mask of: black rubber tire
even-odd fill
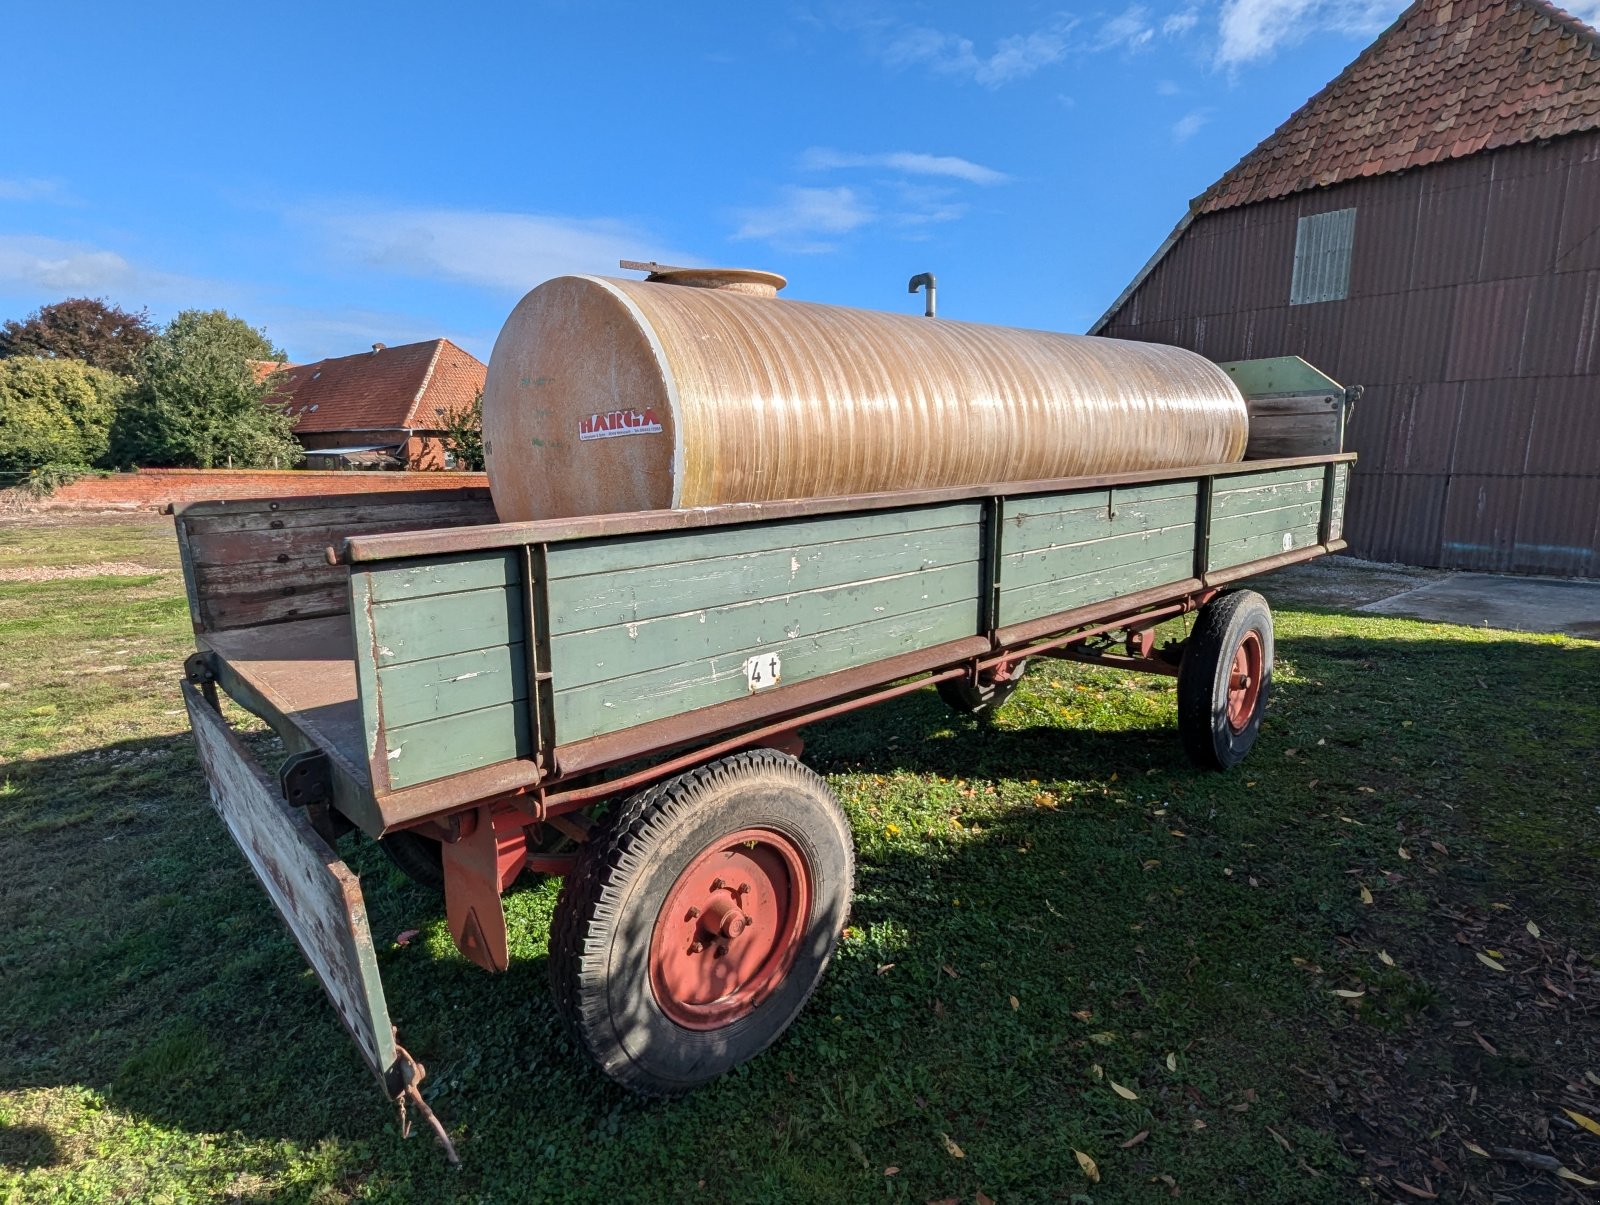
[[[1019,685],[1027,664],[1025,660],[1013,666],[1011,676],[1004,681],[988,680],[975,687],[965,678],[946,679],[937,683],[936,688],[941,699],[953,710],[960,714],[981,717],[994,714],[1007,702]]]
[[[1272,614],[1265,598],[1251,590],[1236,590],[1219,595],[1199,610],[1192,632],[1185,642],[1178,678],[1178,727],[1187,755],[1199,767],[1221,771],[1234,767],[1246,756],[1256,740],[1271,693],[1274,650]],[[1255,631],[1262,645],[1262,674],[1255,705],[1246,723],[1236,731],[1228,719],[1228,686],[1234,655],[1248,634]]]
[[[577,865],[565,881],[552,926],[549,965],[555,1005],[584,1047],[608,1077],[644,1096],[675,1096],[726,1073],[769,1047],[799,1014],[825,971],[846,922],[852,892],[854,861],[850,831],[833,793],[819,776],[790,756],[762,748],[723,758],[629,798],[581,851]],[[800,852],[812,881],[811,906],[794,964],[770,996],[745,1015],[715,1030],[694,1030],[676,1024],[657,1005],[648,966],[653,929],[665,898],[685,868],[721,837],[749,827],[768,828],[787,837]]]
[[[377,839],[380,848],[393,864],[417,885],[441,893],[445,890],[441,847],[438,841],[415,832],[402,830]]]

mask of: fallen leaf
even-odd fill
[[[897,1165],[890,1165],[884,1169],[884,1176],[893,1176],[899,1173],[900,1169]]]
[[[1110,1086],[1121,1098],[1131,1101],[1138,1100],[1137,1094],[1124,1086],[1113,1081],[1107,1080]]]
[[[1339,989],[1332,989],[1332,994],[1347,999],[1353,999],[1365,996],[1365,990]]]
[[[1510,904],[1502,902],[1491,902],[1490,907],[1496,910],[1510,910],[1511,906]]]
[[[1105,1045],[1112,1044],[1115,1040],[1115,1033],[1106,1031],[1089,1035],[1090,1040],[1098,1044]]]
[[[1539,926],[1530,920],[1526,925],[1526,929],[1535,939],[1543,937]]]
[[[1575,1122],[1586,1130],[1595,1135],[1600,1137],[1600,1123],[1585,1115],[1569,1109],[1563,1108],[1564,1112]]]
[[[1140,1131],[1119,1145],[1119,1149],[1129,1149],[1142,1143],[1149,1137],[1149,1129]]]
[[[1186,833],[1176,829],[1170,829],[1169,832],[1173,837],[1180,838],[1186,838]]]
[[[941,1132],[941,1138],[948,1153],[954,1158],[961,1159],[965,1157],[965,1153],[961,1147],[947,1134]]]
[[[1585,1071],[1585,1078],[1597,1086],[1600,1086],[1600,1075],[1596,1075],[1596,1073],[1592,1071]]]
[[[1073,1153],[1081,1169],[1091,1182],[1096,1183],[1100,1182],[1100,1173],[1094,1159],[1087,1154],[1074,1149]]]
[[[975,1205],[994,1205],[993,1199],[981,1191],[977,1191],[975,1197]]]
[[[1589,1187],[1600,1186],[1600,1182],[1575,1173],[1564,1167],[1559,1167],[1554,1174],[1559,1178]]]
[[[1442,855],[1448,856],[1448,851],[1447,847],[1437,840],[1434,840],[1429,843],[1434,850]]]
[[[1169,1071],[1176,1072],[1177,1068],[1177,1057],[1175,1052],[1169,1052],[1166,1058],[1166,1064]]]
[[[1292,1147],[1289,1141],[1271,1127],[1267,1126],[1268,1131],[1286,1152],[1292,1152]]]
[[[412,940],[418,936],[420,931],[416,929],[408,929],[398,934],[395,939],[396,946],[404,947],[408,946]]]
[[[1488,1152],[1474,1142],[1463,1142],[1463,1146],[1470,1152],[1484,1158],[1490,1158]]]
[[[1487,954],[1480,951],[1475,953],[1478,960],[1485,965],[1499,972],[1506,972],[1507,968],[1495,959],[1491,957]]]
[[[1393,1179],[1392,1182],[1395,1187],[1415,1197],[1423,1199],[1437,1199],[1437,1193],[1420,1188],[1415,1187],[1397,1179]]]
[[[1020,1004],[1018,998],[1014,995],[1010,995],[1008,998],[1012,1010],[1016,1011],[1020,1009]]]
[[[1384,965],[1391,967],[1395,966],[1395,960],[1385,951],[1379,950],[1377,957]]]
[[[1360,896],[1361,900],[1364,905],[1372,905],[1374,902],[1374,897],[1368,888],[1364,884],[1360,888]]]
[[[958,973],[951,964],[945,963],[941,968],[944,973],[953,978],[959,977]]]
[[[1206,1122],[1202,1119],[1197,1117],[1192,1119],[1191,1124],[1191,1128],[1197,1132],[1206,1129]]]
[[[1100,1079],[1104,1077],[1104,1074],[1102,1066],[1098,1064],[1091,1065],[1091,1073],[1096,1079]]]
[[[876,973],[880,976],[884,975],[896,965],[895,963],[890,963],[886,964],[881,964],[877,966]]]

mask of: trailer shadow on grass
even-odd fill
[[[186,1192],[265,1200],[344,1196],[796,1200],[1064,1195],[1087,1188],[1075,1150],[1098,1161],[1097,1203],[1138,1197],[1156,1176],[1172,1176],[1192,1200],[1350,1200],[1358,1175],[1462,1194],[1556,1195],[1548,1174],[1465,1154],[1460,1141],[1545,1153],[1594,1176],[1583,1136],[1549,1121],[1563,1106],[1597,1117],[1582,1072],[1600,1071],[1595,994],[1599,646],[1492,636],[1394,621],[1302,616],[1279,631],[1280,684],[1261,744],[1239,773],[1203,775],[1187,766],[1172,723],[1171,683],[1045,663],[992,724],[954,716],[928,691],[809,729],[806,759],[829,776],[852,821],[859,851],[855,911],[830,973],[793,1030],[756,1063],[680,1102],[637,1102],[606,1083],[572,1048],[547,998],[544,941],[556,885],[540,882],[511,892],[512,970],[489,977],[452,951],[437,898],[399,877],[370,842],[350,843],[401,1040],[429,1066],[432,1103],[458,1138],[466,1168],[450,1173],[427,1138],[399,1144],[392,1115],[209,805],[187,736],[132,742],[16,766],[0,805],[0,914],[12,938],[0,958],[0,1086],[18,1101],[0,1121],[0,1165],[67,1166],[80,1186],[145,1156],[127,1132],[140,1126]]]

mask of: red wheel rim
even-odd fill
[[[770,829],[747,828],[719,839],[697,856],[672,885],[656,919],[651,941],[649,969],[652,990],[661,1012],[678,1025],[699,1031],[722,1027],[750,1013],[777,989],[795,962],[810,911],[812,884],[806,862],[792,839]]]
[[[1247,727],[1255,711],[1260,694],[1264,656],[1260,634],[1252,630],[1245,633],[1233,656],[1229,674],[1227,702],[1227,719],[1232,730],[1237,733]]]

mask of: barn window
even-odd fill
[[[1294,305],[1345,299],[1348,295],[1350,266],[1356,213],[1355,207],[1300,218],[1297,225],[1290,303]]]

